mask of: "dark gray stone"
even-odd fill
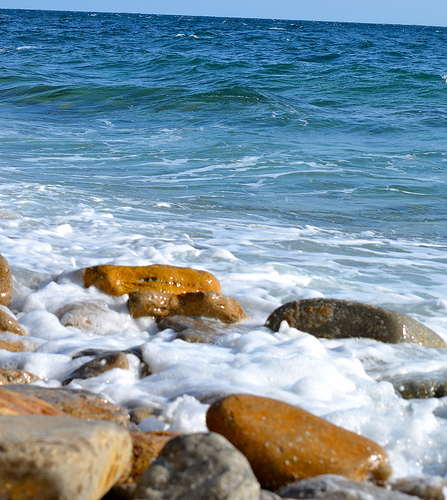
[[[413,495],[424,500],[445,500],[445,496],[444,492],[447,491],[447,480],[439,476],[437,477],[413,477],[400,479],[392,483],[391,486],[393,489],[398,490],[409,495]]]
[[[402,375],[384,376],[380,376],[380,381],[385,380],[391,382],[397,392],[399,392],[404,399],[412,399],[417,398],[421,399],[434,398],[441,398],[447,396],[447,370],[436,370],[438,371],[427,373],[411,373]]]
[[[404,342],[415,343],[425,347],[444,348],[446,343],[434,332],[416,320],[404,314],[383,308],[354,302],[335,299],[317,298],[290,302],[273,311],[266,321],[266,326],[274,331],[278,331],[282,321],[286,321],[290,326],[313,335],[319,338],[334,339],[358,337],[363,338],[369,338],[388,343],[400,343]]]
[[[292,499],[312,500],[314,499],[323,500],[415,500],[418,498],[399,492],[380,487],[368,482],[359,482],[337,475],[327,474],[293,483],[282,487],[275,492],[283,498]]]
[[[180,436],[167,443],[153,464],[146,470],[138,483],[134,498],[144,500],[208,500],[254,500],[260,498],[260,486],[254,475],[246,458],[222,436],[214,433],[200,433]]]

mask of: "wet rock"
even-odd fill
[[[10,352],[32,352],[36,351],[40,344],[35,341],[12,334],[8,334],[4,335],[0,335],[0,349],[6,350]]]
[[[22,336],[28,335],[18,322],[11,311],[10,311],[4,306],[0,306],[0,331],[7,332]]]
[[[190,500],[252,500],[260,497],[260,487],[245,457],[221,436],[213,433],[209,434],[202,433],[182,436],[173,439],[164,447],[156,461],[146,470],[138,484],[134,499],[157,500],[168,500],[184,498]]]
[[[281,500],[281,497],[278,495],[274,493],[267,490],[261,490],[261,495],[260,500]]]
[[[163,412],[158,408],[142,407],[138,407],[130,410],[129,411],[131,421],[137,424],[141,423],[145,419],[150,417],[157,418]]]
[[[421,399],[434,398],[441,398],[447,395],[447,370],[437,370],[437,371],[426,373],[412,373],[387,376],[380,376],[379,381],[385,380],[391,382],[398,393],[405,399],[412,399],[417,398]]]
[[[94,286],[111,295],[118,296],[140,290],[150,290],[178,294],[203,291],[213,291],[221,294],[221,288],[217,279],[211,274],[207,272],[193,269],[166,265],[132,266],[101,265],[84,269],[84,282],[86,287]]]
[[[295,499],[304,499],[309,500],[313,499],[328,500],[416,500],[415,497],[377,486],[367,482],[360,482],[337,475],[327,474],[293,483],[282,487],[276,491],[282,498]]]
[[[18,370],[14,369],[0,368],[0,385],[19,384],[28,384],[40,380],[40,378],[26,371]]]
[[[238,301],[230,297],[224,296],[211,291],[186,293],[181,295],[163,292],[147,291],[136,291],[129,295],[128,305],[131,315],[135,318],[146,316],[151,316],[157,319],[175,315],[186,316],[201,316],[215,318],[225,323],[234,323],[239,322],[247,317]]]
[[[110,421],[117,424],[126,429],[129,427],[130,418],[128,412],[124,409],[91,392],[82,390],[72,390],[65,388],[49,388],[27,385],[11,385],[3,390],[13,391],[21,395],[32,396],[48,403],[68,415],[78,418],[90,420],[99,420]]]
[[[447,480],[442,477],[412,477],[396,480],[391,483],[391,489],[426,500],[445,500],[447,489]]]
[[[327,473],[338,474],[359,481],[369,480],[380,484],[385,482],[391,474],[391,469],[387,455],[384,449],[370,440],[336,426],[297,407],[273,399],[241,394],[228,396],[214,403],[207,412],[206,420],[209,430],[223,435],[247,457],[255,474],[264,489],[273,490],[290,482]]]
[[[62,383],[62,385],[66,385],[75,379],[85,379],[97,376],[105,372],[115,368],[125,369],[129,369],[129,363],[126,355],[122,352],[117,352],[98,357],[84,364],[74,372],[66,379]]]
[[[128,432],[110,423],[89,422],[67,417],[19,416],[17,417],[1,417],[0,422],[0,498],[11,500],[35,500],[39,499],[56,500],[60,499],[81,500],[98,500],[124,475],[128,474],[131,458],[131,440]]]
[[[179,435],[179,433],[163,432],[153,432],[149,433],[140,432],[136,433],[131,433],[133,444],[133,457],[131,470],[130,474],[126,480],[126,482],[137,483],[144,472],[158,456],[165,445],[171,440]]]
[[[110,320],[107,316],[120,316],[115,311],[111,311],[105,303],[85,301],[66,305],[54,313],[59,319],[62,325],[67,327],[70,326],[74,327],[85,333],[90,333],[103,334],[105,327]]]
[[[63,412],[51,404],[32,395],[33,394],[26,395],[9,390],[11,386],[6,387],[0,387],[0,415],[42,415],[65,416]]]
[[[333,299],[318,298],[291,302],[284,305],[275,310],[267,319],[266,326],[274,331],[278,331],[282,321],[286,321],[290,326],[313,335],[319,338],[334,339],[357,337],[369,338],[388,343],[398,343],[405,342],[416,343],[424,347],[445,348],[445,343],[437,334],[416,320],[404,314],[379,307],[348,301]]]
[[[5,258],[0,254],[0,305],[7,306],[9,305],[13,289],[13,284],[11,270],[9,264]]]
[[[192,343],[217,343],[227,334],[237,332],[244,333],[243,327],[231,326],[213,318],[180,316],[170,316],[172,317],[162,318],[156,322],[160,330],[171,329],[179,333],[176,338]]]

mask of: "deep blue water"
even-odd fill
[[[355,232],[373,230],[390,237],[415,238],[443,242],[446,236],[447,98],[447,28],[270,20],[2,10],[0,17],[0,174],[5,183],[35,183],[56,190],[63,187],[65,210],[82,200],[89,205],[99,197],[113,201],[115,215],[133,219],[151,217],[145,202],[170,204],[166,218],[188,211],[188,217],[200,220],[217,220],[228,217],[302,226],[306,224]],[[52,200],[36,204],[36,210],[53,210]],[[94,206],[101,211],[101,201]]]

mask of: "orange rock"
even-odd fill
[[[62,416],[65,414],[51,404],[44,401],[29,394],[29,396],[11,391],[8,389],[0,387],[0,415],[45,415]]]
[[[335,474],[359,481],[370,480],[381,485],[391,476],[391,469],[387,455],[384,449],[372,441],[334,425],[297,407],[275,400],[249,395],[232,395],[215,402],[207,412],[207,424],[210,431],[220,433],[247,457],[256,476],[264,488],[274,490],[287,483],[323,474]]]
[[[13,285],[11,271],[10,267],[6,259],[0,254],[0,305],[8,306],[12,295]]]
[[[101,265],[84,269],[84,282],[86,287],[94,286],[111,295],[118,296],[140,290],[152,290],[178,294],[203,291],[214,291],[221,294],[221,288],[217,279],[210,273],[203,271],[166,265],[132,266]]]
[[[163,292],[149,291],[137,291],[130,294],[128,304],[131,315],[135,318],[146,316],[152,316],[158,319],[173,315],[196,316],[201,316],[215,318],[226,323],[235,323],[247,318],[241,306],[237,300],[211,291],[186,293],[181,295]]]
[[[125,482],[135,483],[138,482],[143,473],[158,456],[165,444],[175,437],[180,435],[179,433],[163,432],[157,432],[147,433],[142,432],[138,433],[131,433],[133,444],[133,457],[131,473]]]
[[[26,336],[27,334],[23,329],[10,311],[5,307],[0,307],[0,331],[13,333],[17,335]]]

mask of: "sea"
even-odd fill
[[[122,350],[138,345],[153,374],[141,378],[136,357],[129,354],[130,369],[114,369],[92,378],[73,380],[67,387],[92,391],[128,409],[153,408],[156,416],[142,420],[142,430],[206,432],[205,415],[211,401],[230,393],[250,393],[288,402],[379,443],[387,450],[395,476],[447,476],[447,398],[403,399],[391,383],[397,376],[428,376],[446,369],[447,351],[419,346],[384,344],[371,339],[323,340],[285,325],[275,334],[263,325],[271,312],[288,301],[317,297],[347,299],[406,313],[447,338],[447,28],[440,27],[130,14],[0,10],[0,253],[9,261],[15,281],[11,308],[38,351],[27,353],[0,352],[0,366],[27,370],[41,377],[40,385],[57,388],[68,375],[91,358],[74,356],[85,349]],[[160,331],[153,318],[131,319],[126,306],[127,296],[113,298],[79,281],[79,269],[98,264],[140,265],[167,264],[209,271],[219,279],[224,294],[238,299],[249,318],[240,324],[222,327],[222,337],[210,344],[184,342],[171,329]],[[77,302],[100,303],[107,309],[88,332],[60,324],[56,311]]]

